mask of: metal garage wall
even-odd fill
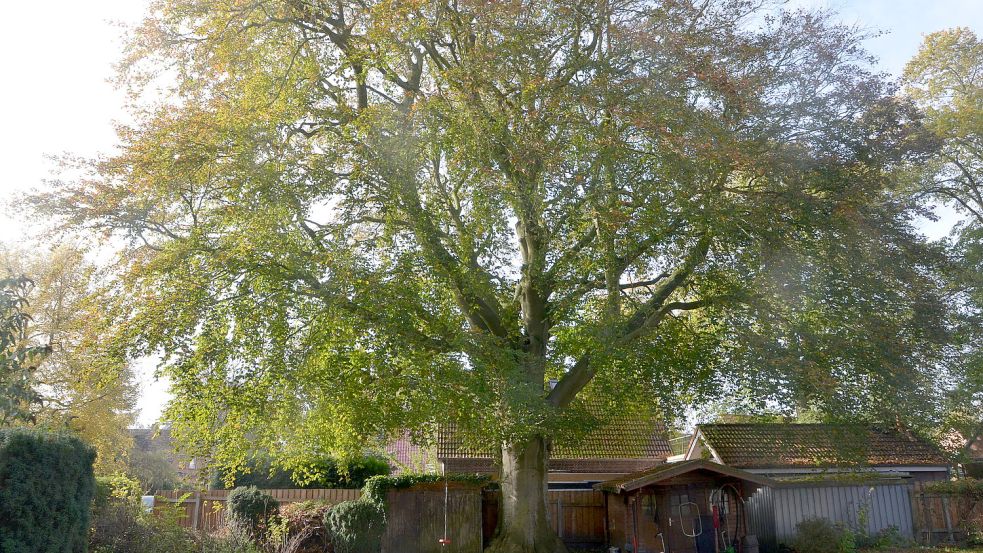
[[[901,535],[908,538],[913,538],[910,484],[820,485],[803,484],[793,487],[764,488],[755,493],[746,504],[748,517],[749,533],[757,533],[763,551],[774,551],[776,544],[789,541],[795,534],[798,523],[806,519],[822,518],[845,525],[857,531],[862,531],[861,524],[865,521],[866,531],[870,536],[890,527],[896,527]]]
[[[748,534],[756,535],[762,553],[768,553],[777,550],[773,489],[765,487],[758,490],[747,500],[745,504],[748,527]]]

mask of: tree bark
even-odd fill
[[[550,522],[547,504],[547,464],[548,454],[545,439],[535,438],[525,443],[512,445],[503,449],[501,473],[501,505],[498,530],[495,538],[487,550],[488,553],[566,553],[567,549],[554,531]]]

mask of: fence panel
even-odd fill
[[[387,551],[398,551],[395,544],[401,544],[405,552],[408,544],[420,544],[420,553],[441,551],[438,541],[443,535],[444,492],[441,485],[432,489],[422,488],[389,493]],[[605,544],[605,508],[603,492],[594,490],[549,491],[548,505],[555,530],[567,545],[573,548],[598,548]],[[443,549],[445,553],[481,552],[480,546],[490,538],[497,522],[498,508],[498,492],[480,493],[476,490],[451,487],[448,499],[448,531],[452,547]],[[202,492],[168,491],[158,493],[158,510],[167,504],[174,505],[180,512],[179,522],[182,526],[211,532],[225,528],[226,505],[229,490],[211,490]],[[334,504],[360,497],[360,489],[318,489],[314,490],[264,490],[282,504],[321,499]]]
[[[917,483],[912,491],[910,503],[912,507],[916,538],[920,544],[935,545],[941,543],[960,543],[966,540],[969,534],[983,528],[983,502],[970,496],[942,494],[925,490],[927,483]]]
[[[445,496],[443,485],[391,491],[387,494],[387,519],[386,532],[383,539],[383,553],[482,553],[482,498],[480,489],[472,487],[451,487]],[[443,546],[440,542],[444,537],[450,540],[449,544]]]
[[[228,490],[212,490],[197,492],[172,490],[159,492],[156,497],[159,503],[175,505],[181,514],[178,521],[181,526],[211,532],[225,527],[225,505],[229,492]],[[274,497],[281,505],[306,501],[318,500],[334,504],[359,498],[362,491],[355,489],[272,489],[264,491]]]
[[[603,492],[592,490],[549,490],[547,500],[547,505],[554,530],[567,546],[573,548],[597,548],[605,545],[605,505]],[[486,543],[491,539],[497,524],[498,512],[499,492],[484,492],[482,502],[484,539]]]

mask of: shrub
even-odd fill
[[[325,522],[328,512],[332,509],[332,504],[321,501],[307,501],[285,505],[281,508],[279,520],[271,532],[270,541],[277,546],[276,553],[321,553],[328,550],[330,539]]]
[[[983,500],[983,480],[972,478],[963,478],[955,480],[932,482],[925,485],[924,490],[926,492],[967,498],[973,500]]]
[[[85,551],[88,537],[89,518],[95,483],[93,474],[94,450],[74,436],[33,429],[13,428],[0,430],[0,553],[76,553]]]
[[[98,512],[107,507],[113,501],[117,501],[136,502],[141,497],[141,488],[140,483],[136,480],[120,474],[109,476],[100,476],[95,478],[95,484],[93,502],[93,513]]]
[[[902,536],[899,530],[896,526],[891,526],[880,531],[873,535],[866,535],[862,534],[857,537],[857,546],[862,549],[880,550],[889,549],[899,549],[911,544],[909,540]]]
[[[383,534],[385,530],[385,512],[383,506],[377,503],[363,499],[343,502],[334,506],[327,514],[325,522],[335,553],[376,553],[380,551]]]
[[[397,476],[376,476],[368,479],[362,489],[363,498],[381,505],[385,503],[386,492],[393,489],[403,489],[422,484],[441,484],[447,481],[453,483],[470,485],[482,487],[490,484],[490,479],[487,475],[471,474],[455,474],[444,476],[437,474],[402,474]]]
[[[243,533],[255,541],[264,538],[271,518],[278,513],[279,503],[271,496],[254,487],[239,487],[230,492],[227,501],[229,527],[234,531]]]
[[[857,549],[855,533],[841,525],[837,525],[824,518],[802,520],[796,527],[796,536],[789,545],[797,553],[855,553]]]
[[[247,540],[224,537],[211,536],[181,527],[178,522],[184,509],[177,505],[160,508],[152,514],[144,512],[136,502],[116,499],[111,499],[103,510],[95,515],[90,542],[91,553],[261,553],[260,549]]]
[[[92,529],[89,543],[94,553],[168,553],[182,551],[191,551],[191,534],[177,524],[177,516],[167,511],[150,514],[144,513],[135,502],[116,499],[110,499],[103,507],[94,513]]]

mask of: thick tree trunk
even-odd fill
[[[544,439],[534,439],[527,443],[514,445],[504,449],[502,455],[501,496],[501,508],[497,535],[487,550],[488,553],[566,553],[566,548],[552,528],[547,508],[547,451]]]

